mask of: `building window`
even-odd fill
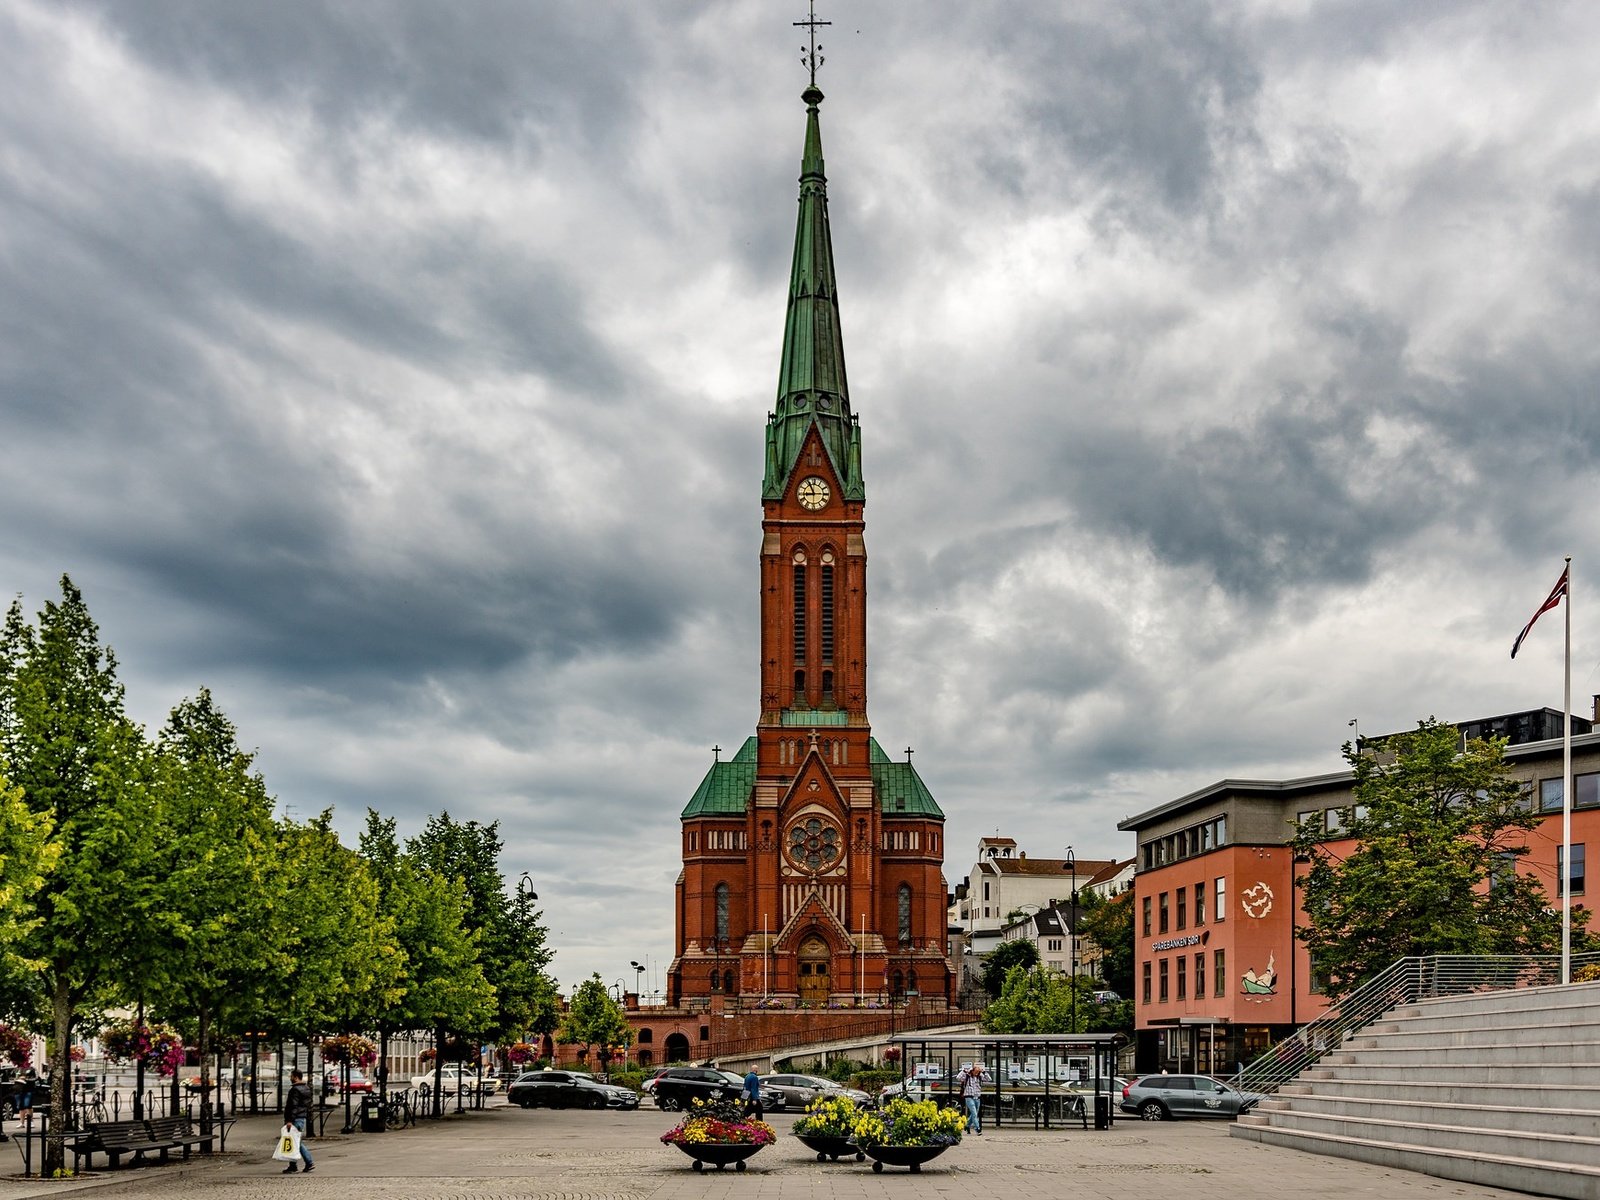
[[[1205,981],[1205,964],[1206,956],[1204,952],[1194,954],[1194,994],[1197,999],[1203,998],[1206,994]]]
[[[1219,998],[1225,996],[1225,949],[1216,949],[1213,958],[1214,969],[1213,973],[1214,987],[1214,995]]]
[[[985,881],[983,885],[983,894],[982,899],[987,902],[990,898],[990,885],[989,881]]]
[[[796,564],[793,570],[793,645],[794,657],[797,663],[804,663],[806,656],[806,567],[802,564]]]
[[[901,946],[909,945],[912,938],[912,889],[909,884],[901,884],[898,889],[897,896],[898,935]]]
[[[1158,898],[1158,931],[1163,934],[1169,931],[1169,900],[1167,892],[1161,892]]]
[[[1188,893],[1186,888],[1181,887],[1176,890],[1176,929],[1180,931],[1187,929],[1187,901]]]
[[[715,893],[715,937],[720,941],[726,941],[729,936],[729,908],[730,892],[729,885],[725,882],[716,884]]]
[[[1159,1000],[1162,1004],[1169,1000],[1169,961],[1164,958],[1159,961]]]
[[[1206,892],[1206,884],[1202,881],[1194,885],[1194,908],[1195,924],[1199,926],[1205,924]]]
[[[835,617],[834,612],[834,568],[830,565],[823,565],[821,569],[821,656],[824,663],[832,663],[834,656]]]
[[[1545,812],[1562,810],[1563,788],[1563,779],[1559,778],[1541,780],[1540,786],[1540,809]]]
[[[1514,851],[1497,851],[1493,856],[1490,869],[1489,883],[1491,892],[1506,886],[1515,879],[1518,854]]]
[[[1593,807],[1600,804],[1600,773],[1588,773],[1574,776],[1574,808]]]
[[[1214,903],[1214,921],[1219,922],[1225,921],[1227,917],[1227,893],[1226,888],[1227,882],[1226,877],[1217,877],[1214,881],[1213,889]]]
[[[1150,961],[1143,961],[1142,966],[1142,1002],[1147,1005],[1152,1002],[1152,965]]]
[[[1570,894],[1575,896],[1585,894],[1585,843],[1572,843],[1571,850]],[[1567,878],[1567,874],[1563,869],[1565,847],[1557,846],[1557,863],[1558,889],[1562,879]]]
[[[1063,950],[1063,945],[1064,939],[1056,938],[1052,939],[1047,939],[1047,950],[1053,952],[1059,952]]]
[[[1152,899],[1147,896],[1142,899],[1142,928],[1143,936],[1149,937],[1152,933]]]
[[[1346,809],[1333,808],[1326,811],[1325,818],[1325,828],[1330,835],[1344,832],[1346,826],[1345,815]]]
[[[1179,955],[1176,961],[1176,1000],[1183,1001],[1187,999],[1187,957]]]
[[[1216,831],[1216,844],[1220,848],[1228,844],[1227,833],[1227,817],[1224,815],[1216,818],[1214,824]]]

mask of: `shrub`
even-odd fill
[[[876,1068],[859,1071],[849,1079],[849,1086],[866,1092],[870,1095],[875,1094],[883,1088],[899,1082],[903,1078],[900,1069]]]
[[[626,1087],[636,1092],[640,1092],[644,1078],[643,1073],[635,1071],[613,1073],[610,1078],[610,1084]]]

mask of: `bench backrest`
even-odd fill
[[[149,1118],[145,1123],[152,1138],[187,1137],[192,1135],[191,1124],[187,1116],[180,1115],[176,1116]]]
[[[110,1148],[133,1143],[146,1143],[150,1136],[142,1122],[125,1121],[93,1123],[88,1126],[89,1133],[104,1146]]]

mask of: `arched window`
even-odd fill
[[[640,1027],[638,1034],[638,1042],[641,1044],[651,1044],[653,1041],[653,1030],[648,1027]]]
[[[727,941],[729,935],[729,909],[730,889],[726,882],[716,884],[715,893],[715,936],[719,942]]]
[[[795,662],[804,664],[806,657],[806,576],[807,569],[803,561],[803,556],[797,554],[797,561],[793,568],[793,606],[792,610],[793,650]]]
[[[723,980],[723,990],[725,994],[734,994],[735,990],[735,972],[731,969],[724,971]]]
[[[833,700],[834,674],[832,670],[823,670],[821,678],[821,684],[822,700],[824,704],[831,704]]]
[[[904,883],[899,886],[897,897],[898,907],[898,940],[902,946],[908,945],[912,937],[912,887]]]
[[[899,969],[893,973],[891,985],[891,995],[898,996],[904,993],[904,975]]]
[[[910,972],[908,980],[908,990],[912,992],[919,992],[917,971],[913,968]]]

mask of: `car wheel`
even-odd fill
[[[14,1102],[12,1098],[7,1097],[0,1100],[0,1119],[8,1120],[13,1118],[14,1114]]]
[[[605,1108],[605,1100],[601,1097],[595,1096],[587,1099],[586,1107],[592,1110],[597,1109]]]
[[[1141,1119],[1147,1121],[1161,1121],[1167,1119],[1168,1114],[1161,1102],[1154,1100],[1150,1100],[1141,1104],[1138,1111]]]
[[[673,1112],[679,1111],[680,1107],[679,1101],[673,1097],[658,1097],[657,1102],[658,1106],[664,1111]]]
[[[523,1099],[518,1102],[521,1107],[526,1110],[530,1110],[534,1107],[534,1103],[532,1099]]]

